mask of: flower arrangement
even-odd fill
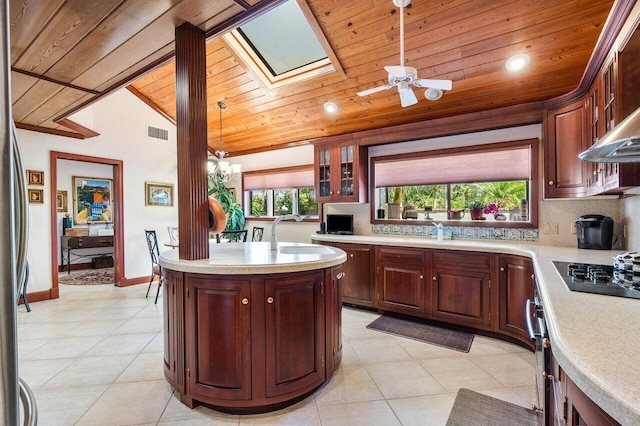
[[[496,215],[500,213],[498,205],[496,203],[492,203],[484,207],[483,213],[486,214],[491,214],[495,216]]]

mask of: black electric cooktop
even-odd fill
[[[640,274],[634,275],[634,272],[617,269],[610,265],[602,265],[553,261],[554,265],[564,280],[570,290],[575,291],[608,295],[622,297],[640,299]]]

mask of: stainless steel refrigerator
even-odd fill
[[[24,408],[23,425],[37,425],[37,412],[33,395],[27,385],[19,379],[18,370],[17,329],[17,302],[27,278],[26,246],[27,240],[27,224],[26,189],[15,128],[11,112],[10,62],[9,25],[9,5],[7,0],[2,0],[0,11],[1,45],[0,50],[0,70],[2,83],[0,89],[0,97],[2,104],[0,120],[2,157],[2,165],[0,169],[0,190],[4,195],[0,201],[0,223],[4,230],[0,239],[0,397],[0,418],[3,425],[16,425],[20,423],[20,399]]]

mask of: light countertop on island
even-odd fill
[[[289,242],[279,242],[277,251],[272,251],[269,242],[223,243],[218,244],[214,242],[210,244],[210,255],[208,259],[196,260],[187,260],[179,259],[179,250],[167,250],[160,253],[160,265],[164,268],[176,271],[206,274],[227,275],[250,274],[270,274],[316,270],[334,266],[344,263],[346,259],[346,253],[339,249],[331,247]]]
[[[435,249],[475,251],[490,253],[526,256],[532,259],[545,312],[553,353],[561,367],[583,392],[617,421],[625,425],[640,424],[640,299],[633,299],[570,291],[551,261],[590,263],[612,265],[613,257],[623,250],[602,251],[550,246],[535,243],[499,242],[479,240],[446,240],[442,242],[422,237],[385,236],[373,235],[340,236],[313,234],[310,239],[317,241],[430,248]]]

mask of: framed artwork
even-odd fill
[[[57,192],[56,190],[56,201],[57,211],[60,212],[67,212],[68,210],[68,202],[67,191],[62,190],[58,190]]]
[[[26,171],[27,175],[27,183],[30,185],[44,185],[44,171],[28,170]]]
[[[158,206],[169,207],[173,206],[173,184],[167,183],[145,182],[145,206]]]
[[[28,188],[28,193],[29,203],[40,203],[40,204],[44,203],[44,193],[42,189],[34,189]]]
[[[113,223],[113,217],[112,179],[105,178],[83,177],[72,177],[74,190],[73,199],[73,222],[78,225],[94,223]]]

